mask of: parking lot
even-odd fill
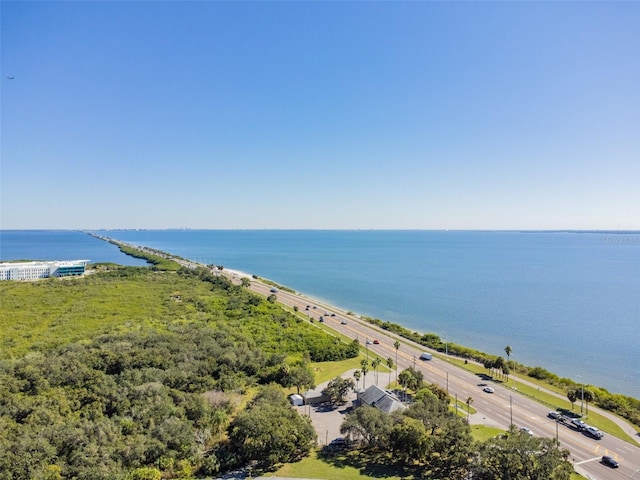
[[[340,433],[340,427],[346,415],[353,407],[353,402],[356,398],[355,392],[350,391],[347,396],[347,402],[343,405],[335,407],[327,403],[323,403],[315,405],[305,405],[296,407],[299,413],[310,417],[317,434],[318,445],[328,445],[333,440],[342,436]],[[318,394],[324,389],[329,382],[327,381],[317,386],[314,390],[305,393],[305,396],[313,396],[314,392]],[[353,379],[353,374],[354,370],[351,370],[340,376],[345,379]]]

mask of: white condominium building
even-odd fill
[[[5,280],[31,280],[52,277],[79,276],[84,274],[85,268],[90,260],[77,260],[73,261],[63,261],[31,262],[0,263],[0,281]]]

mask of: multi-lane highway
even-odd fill
[[[272,288],[252,278],[250,289],[258,293],[267,296],[275,293],[279,302],[290,307],[297,307],[300,313],[317,322],[321,315],[326,326],[350,338],[357,339],[368,348],[371,355],[376,355],[384,359],[391,357],[395,361],[397,355],[399,371],[413,365],[424,373],[426,381],[438,384],[448,390],[449,394],[463,402],[469,397],[473,397],[473,407],[479,412],[473,416],[476,422],[507,429],[511,424],[531,429],[534,435],[557,438],[562,447],[570,451],[570,458],[577,472],[591,479],[608,480],[640,478],[640,450],[638,446],[606,434],[602,439],[596,440],[548,417],[548,408],[504,385],[490,383],[495,393],[483,392],[482,380],[476,375],[449,363],[446,359],[434,357],[429,361],[419,361],[420,354],[425,351],[423,347],[384,331],[328,305],[321,304],[307,297],[281,290],[272,293]],[[619,461],[619,468],[613,469],[604,465],[600,461],[603,455],[608,455]],[[393,345],[397,339],[402,344],[397,351]],[[238,282],[238,274],[227,272],[234,279]],[[379,340],[378,344],[365,342]]]

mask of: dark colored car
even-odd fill
[[[338,437],[330,442],[329,447],[334,448],[343,448],[348,447],[349,443],[347,440],[342,437]]]
[[[601,463],[612,468],[618,468],[619,466],[618,462],[610,456],[603,456],[601,462]]]
[[[576,429],[581,431],[585,429],[588,426],[582,420],[578,419],[574,419],[572,420],[571,421],[571,425]]]
[[[380,344],[379,340],[375,339],[374,341],[373,339],[373,344],[377,344],[376,345]]]

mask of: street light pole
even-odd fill
[[[448,336],[446,331],[443,331],[445,338],[445,355],[448,356]]]
[[[512,397],[510,394],[510,423],[512,427],[513,425],[513,408],[512,401]]]
[[[581,374],[576,376],[580,379],[581,385],[581,416],[583,413],[584,395],[584,385]]]

